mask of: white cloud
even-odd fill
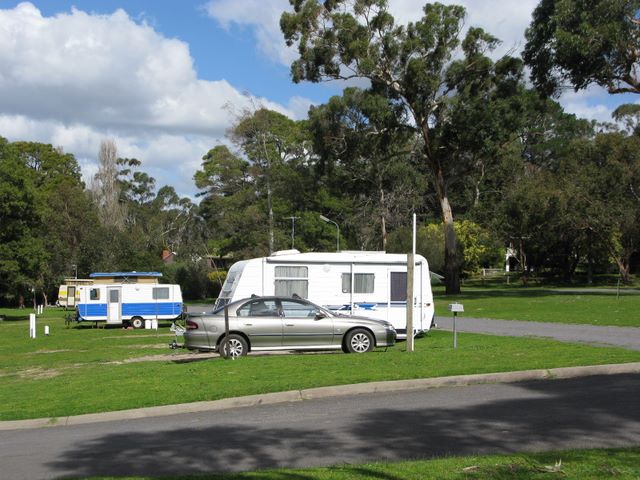
[[[205,12],[222,26],[228,29],[233,25],[243,28],[249,28],[253,30],[256,40],[258,50],[268,58],[271,58],[284,65],[290,65],[297,55],[295,49],[286,47],[283,36],[280,29],[279,22],[282,12],[291,9],[288,0],[211,0],[204,5]]]
[[[83,170],[93,171],[100,142],[105,138],[115,138],[121,156],[135,157],[143,162],[142,169],[155,176],[160,184],[171,183],[180,194],[192,194],[195,188],[191,179],[202,157],[215,142],[223,137],[233,118],[224,105],[232,104],[241,109],[256,103],[292,116],[288,109],[265,99],[255,99],[242,94],[225,80],[207,81],[198,79],[188,45],[179,39],[166,38],[145,23],[136,23],[123,9],[107,15],[90,14],[77,9],[45,18],[34,4],[24,2],[12,9],[0,10],[0,134],[11,140],[33,140],[55,144],[82,159]]]
[[[568,90],[561,96],[560,101],[566,112],[576,115],[577,117],[600,122],[614,122],[611,116],[612,112],[622,99],[620,96],[614,97],[606,92],[602,87],[595,86],[591,86],[586,89],[576,92],[572,90]]]
[[[297,120],[306,119],[308,115],[309,108],[317,103],[306,98],[298,96],[293,96],[289,101],[288,105],[288,109],[291,113],[292,117]]]

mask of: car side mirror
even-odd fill
[[[326,315],[322,313],[317,313],[315,316],[315,320],[320,320],[326,318]]]

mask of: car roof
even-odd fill
[[[285,296],[263,296],[253,295],[253,296],[240,299],[230,303],[230,304],[234,304],[243,303],[247,301],[256,300],[292,300],[299,301],[315,305],[317,305],[308,300],[301,297]]]

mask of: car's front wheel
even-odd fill
[[[352,353],[364,353],[372,351],[375,345],[373,335],[368,330],[362,329],[354,329],[347,336],[345,344],[347,352]]]
[[[234,334],[230,334],[226,343],[224,338],[220,343],[220,352],[222,356],[226,356],[226,345],[228,345],[229,352],[229,356],[233,358],[237,357],[246,356],[248,352],[248,344],[246,340],[240,335]]]

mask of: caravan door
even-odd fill
[[[122,297],[121,287],[107,287],[107,323],[122,323],[121,311]]]
[[[71,308],[75,307],[76,293],[76,286],[67,286],[66,306],[67,308],[71,307]]]

